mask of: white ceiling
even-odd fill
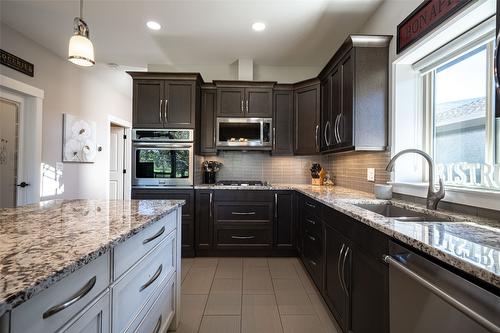
[[[97,62],[104,63],[112,62],[125,66],[145,67],[149,64],[192,64],[215,65],[229,64],[240,58],[253,58],[256,64],[275,66],[313,66],[324,65],[350,32],[356,33],[383,0],[217,0],[151,1],[86,0],[84,4],[84,18],[90,27],[90,37],[94,44]],[[61,56],[66,57],[69,38],[72,34],[73,17],[78,16],[79,6],[78,1],[19,0],[15,1],[0,0],[0,20],[12,28],[37,41]],[[144,24],[149,20],[157,21],[164,27],[159,31],[149,31]],[[255,21],[266,22],[267,29],[260,33],[252,31],[251,25]]]

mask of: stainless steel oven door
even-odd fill
[[[134,142],[133,147],[132,170],[133,168],[132,183],[133,186],[166,186],[193,185],[193,144],[169,143],[156,143]]]

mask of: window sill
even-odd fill
[[[461,188],[449,186],[445,186],[446,194],[445,198],[442,201],[465,205],[496,210],[500,210],[500,191],[493,191],[481,189]],[[390,182],[393,187],[393,192],[401,194],[425,198],[427,195],[428,183],[420,183]]]

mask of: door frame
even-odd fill
[[[39,202],[41,193],[42,143],[42,115],[44,92],[43,90],[11,78],[4,75],[0,74],[0,97],[13,101],[19,104],[19,131],[17,177],[22,181],[27,181],[30,185],[29,190],[22,196],[17,190],[16,197],[16,206]],[[28,165],[36,166],[31,168],[27,168]]]
[[[109,175],[110,171],[109,150],[111,146],[111,135],[110,137],[111,126],[114,125],[124,128],[125,134],[127,138],[124,145],[124,169],[127,170],[123,180],[123,189],[124,193],[123,197],[125,201],[131,198],[131,174],[132,170],[131,165],[131,154],[132,148],[131,141],[131,132],[132,126],[131,122],[112,115],[108,115],[108,120],[106,136],[107,136],[108,157],[106,161],[107,168],[106,179],[107,177],[106,185],[106,198],[109,199]]]

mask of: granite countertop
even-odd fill
[[[335,186],[334,187],[290,184],[273,184],[268,186],[234,186],[196,185],[195,189],[236,189],[259,190],[295,190],[345,214],[385,234],[463,271],[500,289],[500,221],[440,210],[436,211],[428,210],[424,206],[400,200],[376,200],[373,194]],[[430,214],[451,221],[441,222],[425,222],[401,221],[383,216],[359,207],[355,204],[376,204],[378,203],[387,203],[419,212]]]
[[[52,200],[16,208],[0,209],[0,315],[30,298],[92,260],[105,253],[117,244],[129,238],[147,226],[157,221],[183,204],[184,200],[158,200],[154,201],[142,200],[109,201],[105,200]]]

